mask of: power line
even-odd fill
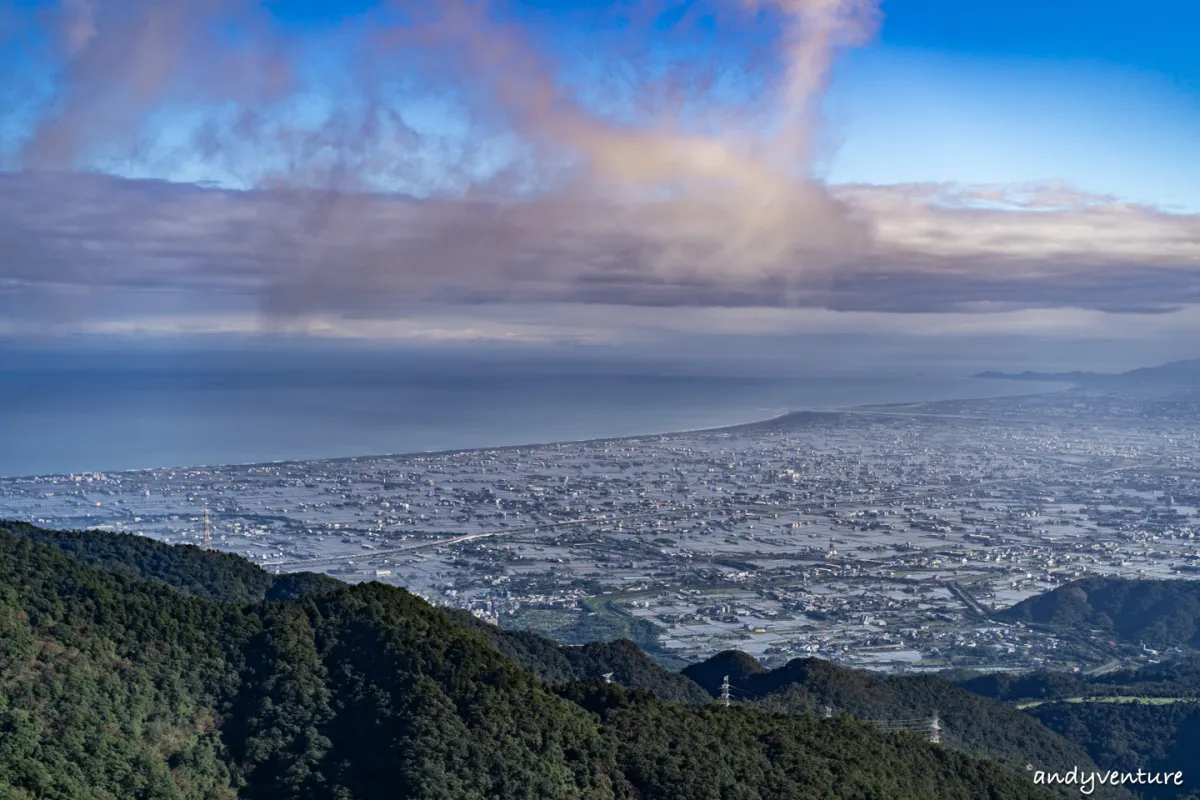
[[[931,743],[942,744],[946,732],[936,709],[929,718],[891,719],[868,719],[863,721],[871,723],[885,732],[910,732],[924,734]]]
[[[203,510],[202,519],[202,528],[201,547],[208,550],[212,550],[212,529],[209,509],[206,505]]]
[[[924,734],[930,743],[947,745],[965,751],[974,751],[969,748],[956,736],[952,736],[942,723],[939,712],[935,709],[930,717],[899,719],[866,719],[860,720],[874,725],[884,732],[908,732]],[[720,700],[725,707],[730,706],[732,691],[765,701],[775,700],[773,696],[765,696],[744,688],[732,686],[726,674],[721,685]],[[829,720],[833,715],[834,709],[826,704],[822,709],[822,717]]]

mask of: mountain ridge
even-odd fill
[[[1026,599],[994,614],[997,618],[1010,622],[1033,623],[1063,629],[1077,629],[1081,626],[1088,626],[1131,645],[1143,644],[1152,648],[1186,647],[1200,650],[1200,581],[1184,579],[1135,579],[1106,576],[1094,576],[1080,579]]]
[[[224,579],[198,575],[212,562],[218,575],[238,574],[239,566],[199,551],[179,556],[150,547],[137,575],[86,562],[132,544],[113,538],[95,546],[68,536],[66,550],[48,543],[56,534],[0,527],[0,796],[7,798],[143,799],[286,798],[556,798],[689,800],[693,798],[1030,798],[1047,796],[1026,776],[907,735],[885,735],[864,722],[767,713],[759,708],[666,703],[650,693],[589,677],[554,687],[503,655],[493,639],[403,590],[377,583],[329,586],[295,599],[224,602],[182,593],[163,579],[210,588]],[[531,659],[533,640],[520,639]]]
[[[749,655],[738,651],[726,651],[684,669],[685,673],[716,697],[727,675],[736,697],[777,712],[817,715],[824,713],[874,720],[886,726],[916,719],[927,722],[937,715],[944,737],[962,750],[982,755],[1021,771],[1030,762],[1045,770],[1097,769],[1084,748],[1043,727],[1037,720],[1015,708],[983,697],[934,675],[881,675],[847,668],[816,658],[798,658],[774,669],[765,669]],[[1098,796],[1129,797],[1122,792]]]
[[[1027,370],[1019,373],[1008,373],[996,371],[979,372],[971,377],[983,379],[1060,382],[1071,383],[1080,386],[1115,389],[1166,386],[1200,386],[1200,359],[1188,359],[1170,362],[1156,366],[1139,368],[1119,373],[1105,373],[1078,371],[1053,373],[1036,372]]]

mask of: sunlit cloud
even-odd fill
[[[686,316],[737,332],[742,308],[784,331],[803,324],[884,331],[887,315],[916,315],[897,324],[909,330],[1032,329],[1063,333],[1104,313],[1169,316],[1200,301],[1200,217],[1080,192],[1059,181],[1020,186],[828,185],[815,177],[821,103],[837,54],[868,41],[882,21],[876,3],[865,0],[781,0],[706,4],[719,25],[755,44],[714,59],[694,13],[666,26],[651,5],[617,6],[621,18],[585,58],[570,54],[507,5],[455,0],[433,4],[396,0],[320,34],[283,34],[264,6],[242,0],[64,0],[55,13],[21,19],[47,45],[38,55],[55,74],[49,89],[2,126],[10,170],[0,175],[0,311],[20,325],[51,324],[96,333],[294,330],[325,336],[608,341],[634,309],[668,310],[679,331]],[[577,308],[576,318],[522,325],[496,322],[495,308]],[[171,316],[144,304],[168,296],[187,298]],[[420,316],[429,305],[459,309],[441,321]],[[752,92],[720,88],[726,72]]]

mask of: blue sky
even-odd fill
[[[848,54],[837,67],[825,105],[830,123],[825,135],[834,152],[824,169],[831,182],[901,183],[921,181],[1010,182],[1061,179],[1096,193],[1110,193],[1141,202],[1200,210],[1200,46],[1200,4],[1183,0],[1088,2],[1081,0],[885,0],[881,6],[885,19],[875,43]],[[516,15],[560,36],[588,41],[590,13],[611,3],[531,0],[518,4]],[[372,0],[304,1],[271,4],[277,16],[305,36],[379,7]],[[721,28],[715,27],[710,42],[722,47]],[[732,49],[744,41],[730,35]]]
[[[631,336],[859,334],[1176,338],[1200,327],[1200,3],[1054,0],[747,0],[637,1],[496,0],[482,13],[480,0],[219,0],[19,0],[0,9],[0,312],[14,328],[99,332],[250,331],[257,325],[360,337],[398,336],[611,342]]]
[[[960,3],[931,0],[886,0],[883,7],[888,20],[879,38],[884,45],[982,56],[1097,61],[1174,76],[1195,90],[1200,77],[1194,34],[1200,23],[1200,8],[1187,0],[1158,0],[1152,2],[1077,0],[981,0]]]
[[[960,181],[970,183],[994,183],[1062,179],[1095,193],[1110,193],[1139,202],[1200,210],[1200,92],[1187,90],[1167,76],[1103,63],[1027,58],[1021,59],[882,47],[850,57],[827,100],[831,134],[838,139],[828,174],[832,182],[896,183],[914,181]]]
[[[835,67],[824,104],[828,121],[822,133],[827,155],[819,167],[830,182],[891,183],[956,181],[991,183],[1062,179],[1089,191],[1196,211],[1200,207],[1200,49],[1194,41],[1200,26],[1200,3],[1166,0],[1154,3],[1011,0],[948,2],[941,0],[884,0],[884,21],[873,43],[846,53]],[[376,0],[279,0],[265,4],[284,38],[309,43],[305,58],[310,72],[335,75],[345,54],[346,39],[338,30],[347,24],[371,27],[387,5]],[[506,9],[533,34],[575,54],[604,39],[591,27],[613,3],[525,0]],[[735,62],[742,48],[772,33],[769,27],[748,33],[718,23],[697,25],[708,32],[679,42],[658,42],[660,50],[689,48]],[[27,54],[37,31],[17,29],[7,45]],[[671,3],[661,19],[676,22],[679,10],[696,12],[699,3]],[[12,138],[29,116],[8,114],[4,130]],[[44,9],[54,4],[24,0],[16,8]],[[8,63],[13,75],[31,68],[19,58]],[[607,21],[605,35],[620,37],[620,27]],[[155,169],[106,166],[143,175]],[[447,115],[440,122],[451,130],[458,121]],[[341,89],[329,79],[329,91]],[[169,114],[157,123],[170,125]]]
[[[1171,1],[1150,3],[1011,0],[955,3],[929,0],[889,0],[883,5],[886,18],[877,44],[850,55],[840,69],[828,101],[843,141],[829,174],[832,181],[902,182],[914,180],[996,182],[1061,178],[1091,191],[1200,210],[1200,51],[1194,33],[1200,29],[1200,4]]]

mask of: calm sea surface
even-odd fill
[[[726,425],[771,417],[789,410],[1019,394],[1046,388],[1011,382],[913,374],[856,376],[772,376],[671,375],[610,365],[583,369],[561,361],[548,366],[374,355],[303,357],[142,354],[134,356],[0,356],[0,476],[240,463],[471,448],[665,432]]]

